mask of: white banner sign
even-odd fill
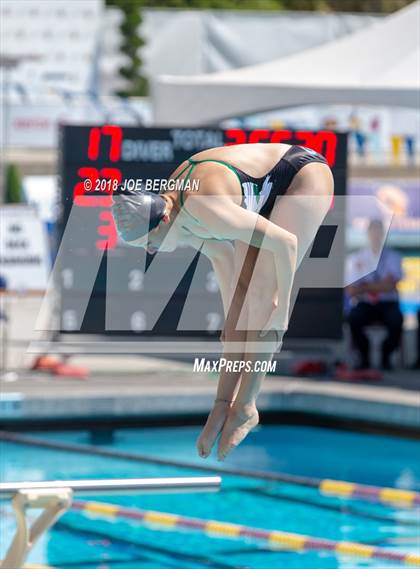
[[[47,234],[44,225],[38,216],[36,209],[30,206],[22,205],[5,205],[0,208],[0,273],[6,280],[8,290],[42,290],[46,288],[50,264]]]

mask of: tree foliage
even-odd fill
[[[6,192],[5,199],[6,203],[22,203],[22,184],[20,174],[18,168],[16,164],[8,164],[6,171]]]
[[[107,0],[107,4],[118,7],[122,12],[124,16],[120,26],[120,30],[122,35],[122,43],[120,47],[121,52],[128,58],[127,63],[120,68],[120,75],[127,81],[128,87],[118,93],[122,96],[142,96],[146,95],[148,90],[147,79],[143,76],[141,71],[142,65],[142,60],[140,56],[141,48],[145,43],[139,32],[142,20],[141,8],[143,7],[143,0]]]
[[[213,9],[241,9],[264,10],[306,10],[311,11],[315,10],[341,12],[366,12],[387,13],[395,11],[411,3],[414,0],[132,0],[133,3],[141,4],[144,7],[166,8]]]

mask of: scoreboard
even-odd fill
[[[346,187],[347,138],[345,134],[328,131],[255,130],[208,128],[160,128],[122,127],[115,125],[91,126],[64,126],[60,126],[60,180],[62,201],[59,228],[60,248],[58,274],[61,332],[175,337],[184,336],[217,337],[223,325],[223,310],[216,280],[208,260],[188,247],[180,248],[171,253],[159,253],[158,257],[165,259],[157,283],[151,290],[146,285],[145,270],[153,260],[143,249],[128,246],[119,241],[111,213],[112,193],[88,191],[107,181],[116,180],[120,183],[127,179],[166,179],[179,164],[192,155],[207,148],[236,144],[263,142],[281,142],[307,146],[323,154],[330,164],[335,180],[335,194],[344,196]],[[339,338],[341,334],[342,291],[337,289],[307,289],[300,291],[289,327],[288,337],[305,338]],[[159,318],[151,328],[150,320],[162,298],[169,298]],[[187,298],[190,310],[189,329],[183,329],[180,325]],[[180,267],[186,268],[174,291],[169,276],[180,271]],[[320,232],[315,241],[318,250],[322,250],[322,241],[327,238]]]

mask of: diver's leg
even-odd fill
[[[270,220],[297,236],[298,249],[297,254],[297,267],[300,264],[315,236],[330,206],[333,192],[333,180],[329,167],[318,163],[311,163],[304,167],[295,177],[285,196],[276,202]],[[256,400],[265,376],[265,372],[259,372],[254,369],[250,372],[244,372],[241,377],[240,387],[223,429],[219,444],[218,455],[220,459],[225,458],[229,451],[240,443],[258,422],[258,414],[256,406]],[[279,300],[285,296],[278,290],[273,262],[268,252],[261,250],[250,285],[246,303],[249,316],[250,327],[247,337],[247,345],[252,342],[254,346],[259,337],[258,330],[262,330]],[[257,355],[254,349],[246,352],[244,358],[253,361],[257,359],[264,361],[271,360],[276,348],[282,341],[285,330],[269,332],[265,337],[261,352]],[[288,301],[285,308],[288,313]],[[285,314],[285,323],[289,315]]]
[[[221,370],[215,400],[204,427],[197,441],[197,447],[198,453],[202,458],[206,458],[210,453],[219,434],[222,429],[236,394],[237,389],[241,374],[239,371],[232,371],[233,367],[229,370],[225,369]],[[224,351],[222,357],[233,364],[236,360],[243,360],[243,353],[228,353]],[[245,345],[246,332],[243,332],[243,339]]]
[[[272,253],[253,249],[256,260],[254,275],[250,281],[245,303],[248,316],[248,326],[246,342],[246,352],[243,357],[248,367],[242,374],[239,388],[226,420],[219,443],[218,454],[219,460],[223,460],[231,449],[239,444],[258,423],[259,418],[256,404],[256,400],[266,374],[264,364],[270,362],[283,334],[271,330],[263,340],[258,336],[277,305],[277,289],[275,268]]]
[[[245,263],[248,253],[248,248],[243,242],[236,242],[235,247],[235,261],[232,284],[235,288],[226,320],[224,331],[224,345],[223,358],[232,363],[243,360],[247,333],[246,310],[242,310],[247,289],[235,284],[251,278],[251,263]],[[240,378],[241,372],[228,371],[226,368],[221,371],[218,383],[217,392],[214,405],[209,415],[206,423],[197,441],[197,449],[200,456],[204,459],[209,455],[217,437],[222,429],[232,403],[235,398]],[[229,342],[235,342],[235,349],[233,352]],[[248,276],[243,271],[248,271]]]

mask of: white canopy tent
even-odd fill
[[[405,8],[370,26],[345,37],[322,46],[264,64],[218,73],[185,77],[160,75],[154,83],[153,97],[155,124],[165,126],[178,125],[183,126],[216,123],[226,118],[287,107],[310,104],[348,104],[394,106],[420,108],[420,2],[416,1]]]

